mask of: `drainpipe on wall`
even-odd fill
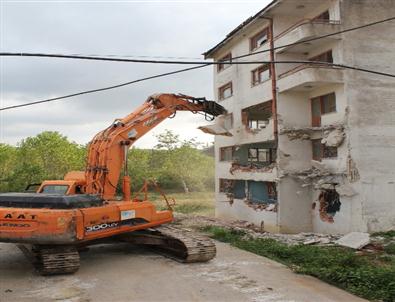
[[[270,56],[270,60],[272,63],[270,65],[271,79],[272,85],[272,111],[273,121],[274,135],[276,146],[277,148],[278,144],[278,127],[277,104],[277,89],[276,70],[274,60],[275,62],[274,44],[274,40],[273,19],[271,18],[266,17],[262,17],[260,18],[269,20],[269,30]]]

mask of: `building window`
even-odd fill
[[[318,62],[324,62],[333,63],[332,49],[328,51],[323,53],[319,55],[313,57],[309,59],[309,61]]]
[[[265,64],[251,71],[252,77],[252,85],[254,86],[260,83],[262,83],[270,79],[271,77],[271,73],[270,66],[269,64]]]
[[[330,93],[332,94],[328,94],[321,97],[321,105],[322,111],[321,109],[322,114],[333,113],[331,112],[336,112],[336,98],[335,93]]]
[[[257,130],[266,128],[267,124],[267,121],[261,120],[249,119],[248,122],[248,128]]]
[[[260,203],[267,204],[276,203],[277,201],[277,197],[276,184],[273,182],[251,181],[247,181],[247,188],[248,192],[247,197],[248,201],[252,202],[253,203]]]
[[[250,51],[252,51],[258,48],[264,44],[268,41],[269,34],[269,30],[270,29],[266,28],[254,36],[250,39]]]
[[[274,162],[276,153],[275,154],[275,149],[255,148],[249,148],[248,151],[248,162],[253,163],[263,163],[270,164]]]
[[[325,11],[316,17],[314,18],[313,19],[314,22],[325,22],[330,21],[330,17],[329,10],[327,10]]]
[[[242,123],[249,129],[257,130],[264,129],[269,124],[269,120],[272,116],[272,100],[267,102],[262,103],[243,109],[242,112]]]
[[[234,147],[222,147],[224,148],[220,148],[220,161],[232,161],[234,157]]]
[[[222,61],[225,63],[218,64],[217,67],[217,72],[219,72],[231,66],[231,64],[228,64],[232,61],[232,57],[230,52],[229,54],[226,55],[219,60],[219,62],[223,62]]]
[[[337,147],[333,147],[325,146],[327,145],[321,143],[321,139],[315,139],[317,140],[312,140],[312,147],[313,159],[319,161],[323,160],[321,159],[337,158],[338,154]]]
[[[230,82],[224,85],[219,88],[219,100],[223,100],[232,96],[233,94],[232,82]]]
[[[231,113],[229,114],[228,114],[224,116],[224,120],[223,127],[227,130],[229,130],[233,128],[233,114]]]
[[[335,93],[332,93],[324,95],[311,99],[312,121],[312,126],[315,127],[320,127],[321,125],[321,116],[329,113],[336,112],[336,95]]]

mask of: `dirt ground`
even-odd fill
[[[366,301],[309,276],[296,275],[284,266],[265,258],[231,247],[226,244],[217,242],[218,256],[209,263],[197,264],[181,264],[145,249],[127,244],[105,245],[96,246],[81,254],[81,268],[75,275],[44,277],[37,275],[19,250],[11,244],[0,244],[0,301],[38,301],[42,302],[51,301],[83,302],[94,301],[216,301],[295,302],[317,302],[342,301],[349,302]]]

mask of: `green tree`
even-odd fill
[[[14,171],[15,181],[12,187],[13,190],[22,190],[27,184],[40,182],[47,179],[62,179],[67,172],[73,170],[83,170],[85,166],[86,148],[73,142],[68,141],[67,137],[55,132],[46,131],[41,133],[34,137],[29,137],[21,141],[17,150],[17,162]]]
[[[214,188],[213,187],[214,175],[214,159],[206,155],[202,150],[197,148],[202,145],[194,139],[180,141],[179,136],[166,129],[166,132],[157,136],[158,142],[156,148],[166,150],[162,155],[162,165],[160,174],[166,176],[167,181],[173,180],[177,186],[181,185],[185,193],[191,190],[200,191]]]
[[[17,148],[6,144],[0,144],[0,192],[8,191],[14,179],[13,175],[15,166],[17,162]]]

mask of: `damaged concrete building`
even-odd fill
[[[395,16],[395,3],[391,0],[276,0],[244,22],[227,35],[225,39],[204,54],[206,58],[222,63],[214,67],[214,85],[216,100],[230,112],[203,130],[215,134],[216,170],[216,215],[221,218],[250,221],[268,231],[288,233],[307,232],[332,233],[347,233],[353,231],[371,232],[392,229],[395,225],[395,82],[393,78],[322,64],[308,63],[319,61],[360,67],[395,74],[395,21],[334,35],[329,34]],[[266,62],[273,60],[280,61],[306,61],[302,63],[231,65],[231,61],[249,60]],[[251,53],[258,53],[253,56],[240,59],[236,57]]]

